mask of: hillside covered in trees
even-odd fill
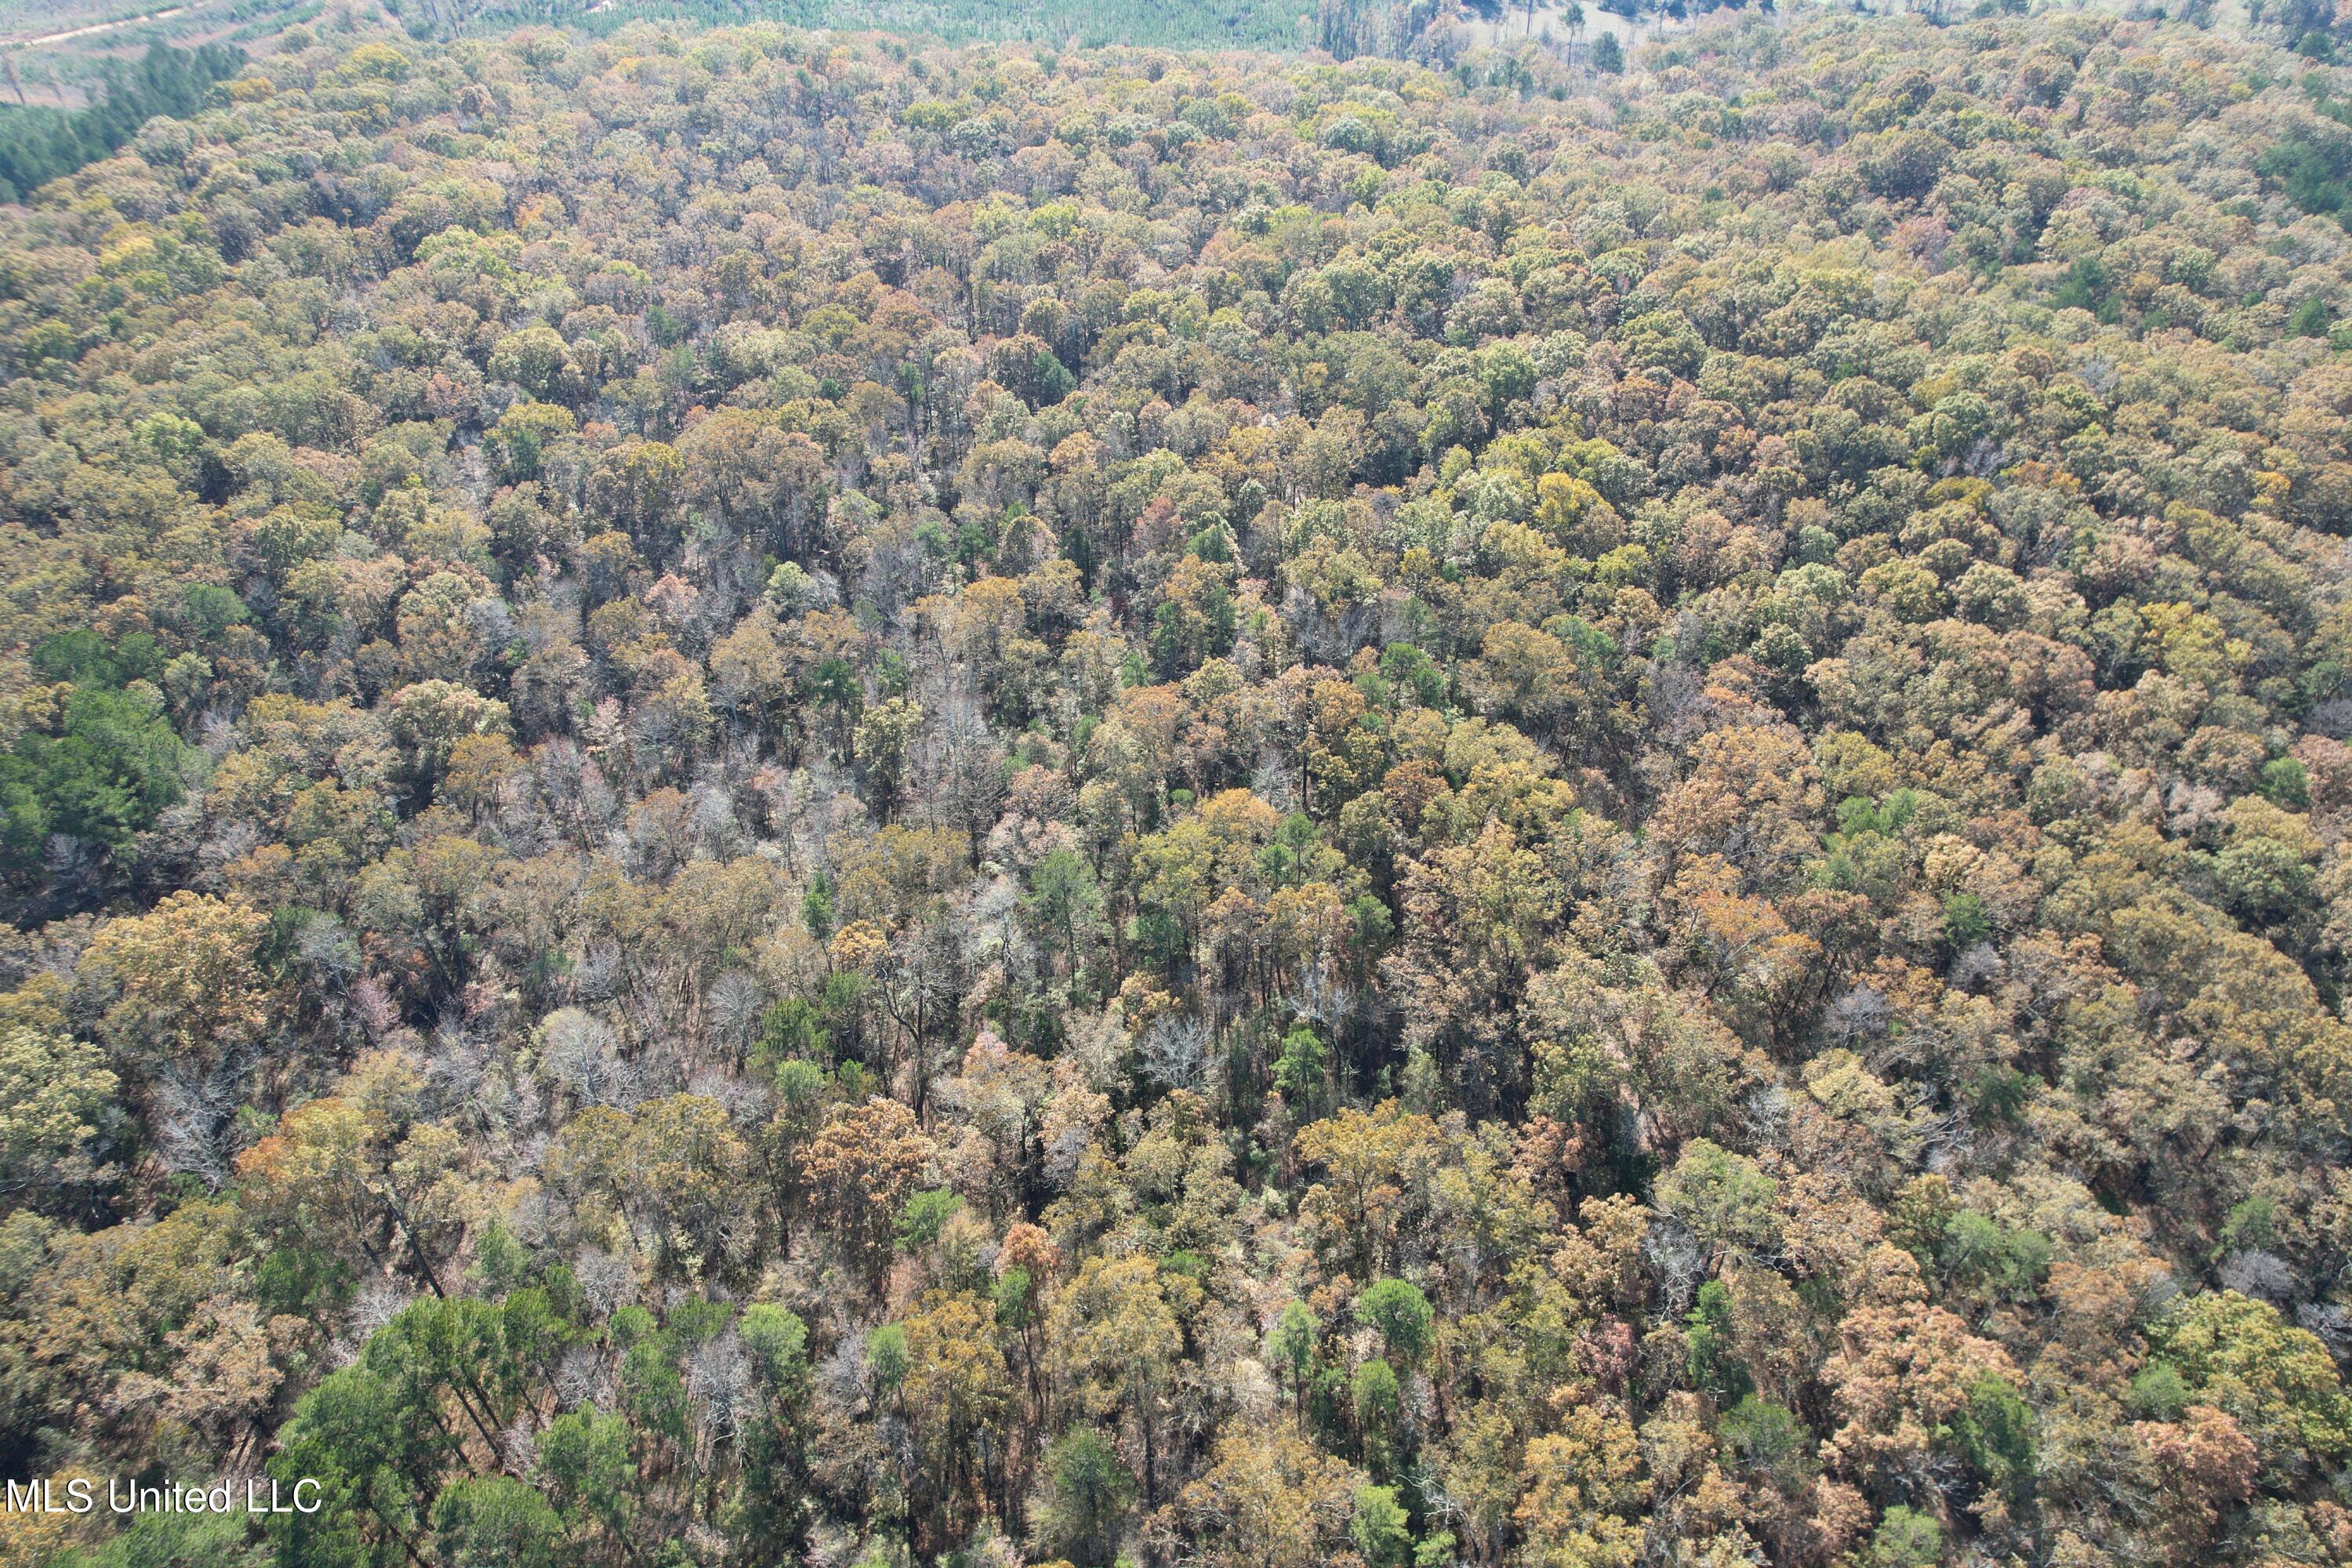
[[[2309,1564],[2352,1562],[2352,324],[2341,73],[2279,48],[2114,17],[1897,20],[1739,16],[1590,75],[1530,45],[1408,60],[940,47],[758,26],[420,42],[299,27],[208,93],[0,220],[0,1474],[315,1481],[317,1514],[0,1515],[0,1563],[80,1568],[927,1567],[1341,1568]]]

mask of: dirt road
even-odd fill
[[[164,20],[197,8],[202,0],[193,4],[184,4],[138,16],[95,23],[46,34],[28,37],[0,37],[0,47],[25,48],[46,45],[143,23]]]

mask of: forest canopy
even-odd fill
[[[1556,49],[1436,28],[1406,58],[919,44],[886,35],[645,23],[446,40],[303,24],[0,216],[0,1474],[317,1481],[315,1515],[0,1516],[0,1564],[326,1568],[762,1564],[1261,1568],[2325,1564],[2352,1561],[2352,333],[2344,81],[2325,54],[2109,15],[1877,18],[1734,14],[1591,71]]]

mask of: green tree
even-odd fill
[[[1399,1504],[1396,1488],[1368,1485],[1356,1489],[1349,1533],[1366,1562],[1374,1568],[1403,1568],[1413,1557],[1407,1511]]]
[[[1318,1328],[1310,1310],[1302,1302],[1295,1300],[1285,1304],[1267,1337],[1268,1356],[1279,1373],[1286,1374],[1295,1405],[1303,1417],[1307,1377],[1315,1359]]]
[[[1134,1477],[1110,1440],[1097,1429],[1078,1426],[1053,1441],[1045,1449],[1039,1498],[1032,1508],[1032,1528],[1039,1552],[1067,1560],[1082,1568],[1110,1563],[1135,1490]]]
[[[1368,1287],[1358,1299],[1358,1317],[1376,1330],[1390,1357],[1406,1365],[1417,1364],[1432,1349],[1434,1310],[1421,1289],[1410,1281],[1393,1278],[1378,1281]]]

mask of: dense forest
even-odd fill
[[[2352,268],[2342,74],[2316,55],[2120,17],[1864,18],[1742,14],[1635,51],[1622,76],[1433,31],[1410,59],[916,45],[892,37],[652,26],[449,40],[302,26],[0,224],[0,1474],[316,1485],[315,1514],[0,1514],[6,1568],[1321,1568],[2314,1564],[2352,1563]]]

